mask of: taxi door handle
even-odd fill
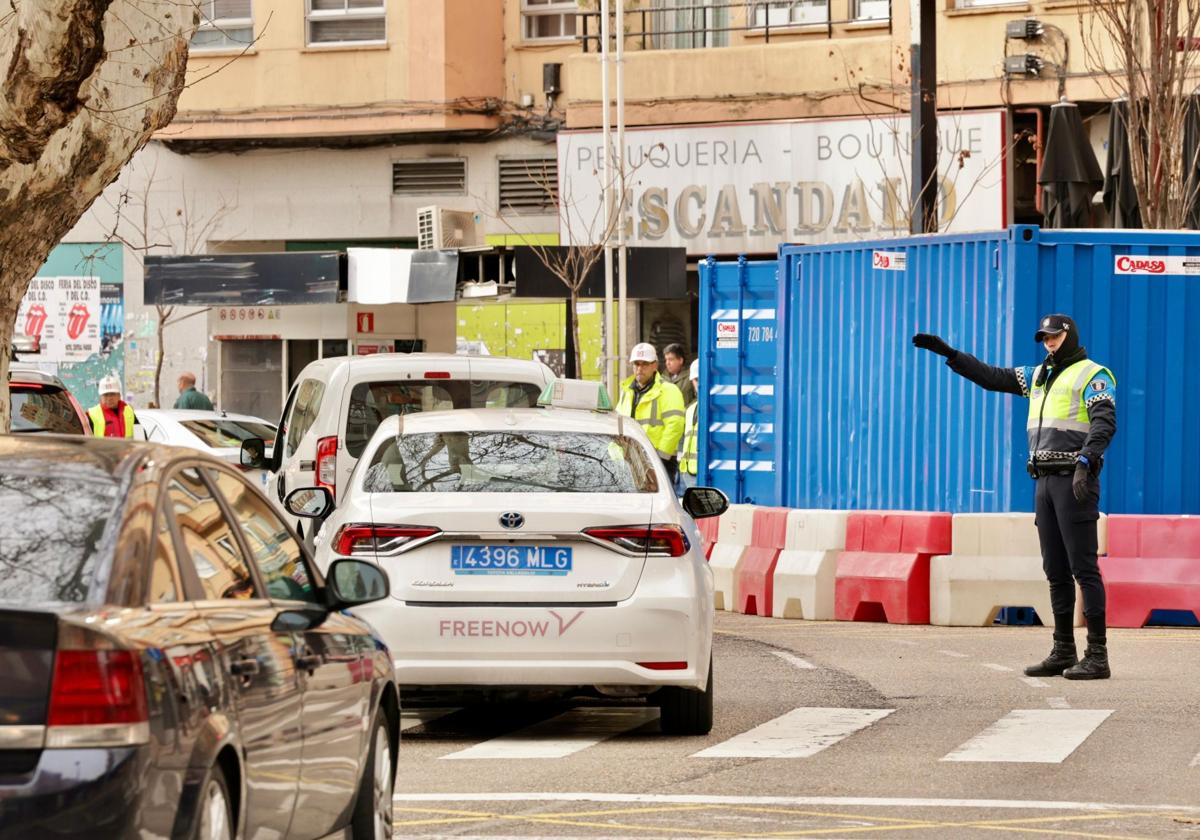
[[[245,677],[258,674],[260,669],[257,659],[251,658],[243,658],[245,659],[234,660],[230,666],[230,671],[232,675]]]
[[[323,655],[312,653],[294,657],[294,662],[299,669],[307,671],[311,674],[315,669],[323,664],[324,660]]]

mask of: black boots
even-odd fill
[[[1112,675],[1109,666],[1106,646],[1102,644],[1094,644],[1089,641],[1084,658],[1076,665],[1065,670],[1062,674],[1066,679],[1077,680],[1106,679]]]
[[[1073,618],[1071,614],[1055,615],[1054,643],[1050,655],[1040,663],[1026,668],[1024,673],[1030,677],[1059,676],[1074,680],[1105,679],[1111,677],[1106,646],[1106,621],[1104,613],[1087,616],[1088,631],[1087,636],[1088,643],[1083,660],[1078,660],[1074,638]]]
[[[1069,669],[1077,668],[1079,663],[1075,644],[1073,640],[1068,641],[1057,638],[1057,633],[1049,656],[1040,663],[1023,669],[1026,675],[1032,677],[1060,676]]]

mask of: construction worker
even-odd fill
[[[1071,679],[1104,679],[1110,676],[1106,634],[1106,593],[1098,566],[1099,477],[1104,454],[1116,430],[1116,382],[1110,370],[1089,359],[1072,318],[1054,313],[1041,320],[1034,338],[1048,351],[1045,360],[1036,367],[997,368],[982,362],[971,355],[954,349],[936,335],[918,334],[911,339],[915,346],[946,357],[949,369],[988,390],[1004,392],[1028,398],[1030,403],[1026,431],[1030,450],[1026,469],[1036,481],[1035,510],[1044,570],[1048,580],[1054,623],[1052,652],[1045,660],[1024,670],[1030,677],[1061,676]],[[1073,623],[1076,581],[1081,589],[1088,642],[1083,660],[1077,660]]]
[[[636,420],[643,428],[662,460],[672,484],[676,481],[678,470],[677,450],[684,432],[685,420],[685,406],[681,392],[676,386],[664,380],[659,374],[657,352],[651,343],[639,343],[632,348],[630,359],[636,373],[621,383],[617,411]]]
[[[102,378],[99,383],[100,403],[86,411],[94,437],[132,438],[136,419],[133,408],[122,400],[120,382],[115,375],[109,375]]]
[[[696,485],[698,470],[698,411],[699,401],[697,398],[688,405],[685,415],[685,431],[682,441],[679,465],[681,492]],[[699,359],[691,363],[689,376],[693,392],[699,394]]]

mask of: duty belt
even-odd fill
[[[1072,460],[1030,460],[1027,464],[1027,470],[1033,479],[1055,475],[1072,475],[1077,464]]]

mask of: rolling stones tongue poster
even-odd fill
[[[100,351],[100,281],[99,277],[62,276],[58,277],[37,277],[32,280],[18,312],[15,331],[18,336],[38,337],[41,349],[36,357],[37,361],[62,363],[83,361]]]

